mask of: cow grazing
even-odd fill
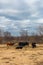
[[[16,48],[16,49],[20,49],[24,48],[19,46],[17,47]]]
[[[32,48],[36,48],[36,43],[32,43]]]
[[[9,42],[8,41],[7,46],[13,46],[15,44],[13,42]]]
[[[30,44],[27,42],[19,42],[18,47],[17,45],[16,49],[21,49],[25,46]]]
[[[19,46],[25,47],[23,46],[29,45],[29,43],[27,42],[19,42]]]

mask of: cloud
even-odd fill
[[[8,17],[8,18],[12,18],[13,19],[19,20],[20,19],[21,20],[21,19],[28,19],[28,18],[31,18],[32,19],[32,18],[38,18],[42,16],[43,17],[42,13],[41,12],[42,10],[41,9],[43,9],[43,7],[41,7],[43,5],[41,4],[42,3],[42,0],[41,1],[40,0],[30,0],[30,1],[29,0],[23,0],[21,1],[21,0],[12,0],[11,2],[10,0],[5,1],[5,0],[0,1],[1,4],[0,15],[2,15]],[[4,2],[3,1],[4,1]],[[41,3],[40,2],[41,2]],[[40,7],[39,6],[40,6]]]
[[[18,31],[19,34],[20,29],[27,29],[31,34],[32,31],[36,31],[38,25],[43,24],[43,0],[11,0],[13,1],[9,0],[0,0],[0,28],[5,29],[3,30],[7,30],[13,33],[14,35],[14,31],[16,36]]]
[[[41,18],[35,21],[40,24],[42,23],[43,25],[43,19]]]
[[[11,9],[0,9],[0,16],[6,16],[4,17],[16,20],[20,20],[27,19],[30,17],[30,12],[26,11],[22,11]]]

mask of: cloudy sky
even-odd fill
[[[30,33],[34,31],[36,31],[36,30],[38,26],[38,25],[43,24],[43,0],[0,0],[0,28],[6,31],[10,31],[12,34],[13,35],[17,35],[15,36],[19,35],[19,33],[21,29],[25,29],[28,30],[29,34]]]

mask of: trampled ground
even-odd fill
[[[6,45],[0,45],[0,65],[43,65],[43,45],[42,47],[38,47],[34,49],[31,48],[23,49],[18,50],[14,48],[14,46],[7,49]]]

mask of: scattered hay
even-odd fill
[[[7,63],[11,63],[8,61],[4,62]]]
[[[40,61],[39,63],[38,61],[36,65],[43,65],[43,61]]]
[[[15,57],[11,57],[14,59],[15,59]]]
[[[5,57],[3,57],[2,60],[10,59],[11,58]]]

